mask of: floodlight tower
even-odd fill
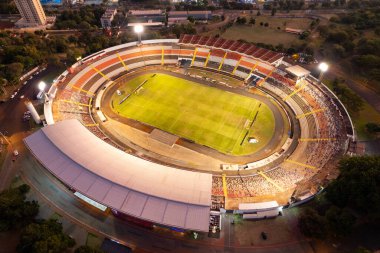
[[[43,95],[45,99],[45,102],[49,102],[49,98],[47,93],[45,91],[46,86],[47,86],[45,82],[43,81],[42,81],[38,83],[38,88]]]
[[[134,26],[134,31],[138,36],[138,44],[141,44],[141,33],[143,32],[144,28],[141,24],[138,24]]]
[[[322,81],[322,79],[326,71],[328,70],[329,66],[327,63],[323,62],[321,63],[320,63],[318,67],[320,71],[319,80],[321,83]]]
[[[38,88],[39,90],[44,92],[44,91],[46,87],[46,83],[44,81],[40,81],[38,84]]]

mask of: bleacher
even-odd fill
[[[277,61],[282,58],[282,54],[278,53],[251,45],[249,48],[247,46],[251,44],[249,44],[236,41],[227,40],[222,38],[210,38],[208,37],[204,38],[198,35],[181,35],[178,44],[191,44],[200,46],[204,46],[214,48],[218,48],[231,51],[242,53],[247,56],[251,56],[257,59],[259,59],[270,64],[274,64]],[[266,57],[264,57],[267,53],[271,53]],[[245,51],[242,50],[245,49]]]
[[[280,192],[279,188],[286,190],[293,189],[297,184],[313,177],[333,160],[335,154],[342,152],[348,126],[347,120],[340,113],[342,109],[336,99],[328,96],[325,89],[308,84],[306,88],[291,97],[289,104],[298,110],[297,114],[303,114],[314,111],[320,108],[327,108],[326,111],[311,114],[300,119],[300,123],[308,138],[331,138],[335,141],[323,142],[319,141],[302,143],[300,151],[296,149],[290,158],[294,159],[300,164],[283,163],[275,167],[261,172],[268,178],[255,174],[239,177],[226,177],[226,188],[229,198],[253,197],[264,195],[275,195]],[[264,78],[271,74],[266,83],[262,88],[283,98],[293,93],[296,89],[294,82],[287,78],[284,73],[273,71],[273,64],[283,57],[279,53],[246,43],[218,38],[195,35],[182,35],[178,43],[161,43],[150,45],[144,45],[142,55],[133,47],[127,48],[140,57],[133,56],[118,48],[124,62],[130,69],[161,64],[162,51],[161,46],[173,45],[171,49],[165,49],[165,60],[177,61],[179,57],[191,60],[195,53],[193,68],[205,68],[209,71],[237,78],[237,73],[233,74],[233,69],[240,73],[239,79],[244,80],[249,73],[253,74],[252,79],[247,79],[248,83],[253,79]],[[79,104],[88,104],[91,96],[79,90],[64,88],[72,85],[89,90],[97,85],[101,86],[105,79],[102,75],[89,67],[90,62],[75,68],[62,83],[54,106],[55,116],[58,120],[70,118],[78,118],[84,125],[88,125],[88,129],[102,139],[116,146],[94,123],[88,112],[88,108]],[[114,80],[118,77],[127,73],[122,64],[114,53],[108,52],[101,57],[91,62],[102,73]],[[214,175],[212,192],[213,196],[220,197],[224,196],[222,178]],[[114,63],[107,65],[95,64],[95,62],[105,60],[108,56]],[[206,67],[204,63],[209,55],[209,60]],[[76,76],[77,82],[69,83]],[[309,169],[305,164],[317,169]],[[123,72],[117,72],[120,68]]]

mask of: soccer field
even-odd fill
[[[207,86],[169,75],[161,74],[144,74],[127,81],[119,87],[122,95],[113,94],[111,101],[113,110],[121,116],[134,119],[162,130],[193,141],[199,144],[207,146],[226,154],[241,155],[254,152],[265,146],[274,135],[274,116],[268,106],[255,99]],[[257,139],[259,143],[248,143],[249,136]]]

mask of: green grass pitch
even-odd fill
[[[210,147],[226,154],[241,155],[252,153],[264,147],[274,135],[274,117],[272,111],[264,104],[260,104],[258,100],[204,85],[169,75],[161,74],[143,74],[128,81],[119,88],[121,95],[113,94],[112,98],[113,110],[121,116],[134,119],[178,136],[191,140],[196,143]],[[259,143],[248,143],[248,137],[255,137]],[[257,116],[254,125],[250,126],[257,112]],[[137,89],[146,79],[142,87]],[[124,98],[125,101],[119,104]]]

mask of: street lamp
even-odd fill
[[[320,71],[319,80],[321,83],[324,73],[328,70],[329,66],[327,63],[323,62],[321,63],[320,63],[318,67]]]
[[[141,33],[143,32],[144,28],[141,24],[138,24],[134,26],[134,32],[137,33],[138,37],[138,43],[141,44]]]

